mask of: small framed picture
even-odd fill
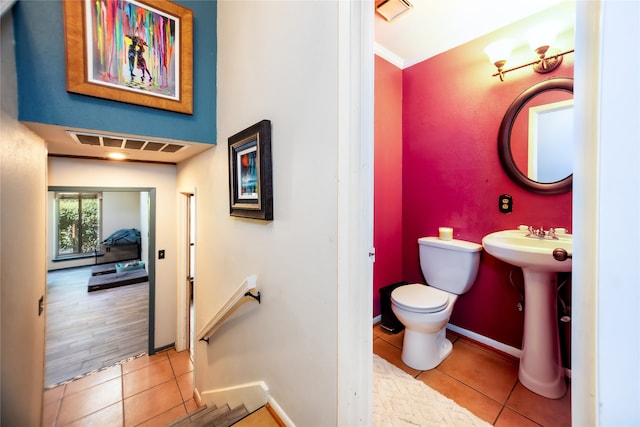
[[[263,120],[254,125],[228,138],[230,199],[230,215],[234,216],[264,220],[273,220],[273,208],[271,142],[271,121]]]

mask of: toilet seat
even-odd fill
[[[443,310],[449,305],[449,294],[441,290],[428,286],[420,284],[411,284],[398,287],[392,291],[391,298],[394,303],[407,311],[423,313],[435,313]]]

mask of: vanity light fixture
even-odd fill
[[[536,28],[528,34],[530,47],[539,56],[536,60],[517,66],[507,69],[503,69],[511,52],[511,44],[507,41],[499,41],[491,44],[485,48],[485,53],[489,56],[490,60],[497,68],[497,72],[492,75],[493,77],[497,76],[504,82],[504,74],[516,70],[532,65],[533,70],[538,73],[548,73],[556,69],[562,62],[564,55],[575,52],[573,49],[561,52],[557,49],[550,48],[556,36],[558,25],[553,24],[545,24]]]
[[[407,0],[382,0],[376,7],[376,11],[383,17],[390,22],[409,10],[414,6]]]

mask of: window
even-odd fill
[[[56,193],[57,235],[57,256],[61,257],[94,253],[97,249],[99,242],[102,241],[101,234],[101,209],[102,193],[68,193]]]

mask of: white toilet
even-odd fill
[[[418,240],[421,269],[428,285],[412,284],[401,286],[391,292],[391,304],[392,310],[398,319],[405,327],[402,355],[402,360],[406,365],[419,370],[428,370],[434,368],[451,353],[452,343],[445,337],[446,325],[450,318],[457,297],[467,292],[473,285],[477,275],[482,247],[480,244],[459,240],[441,240],[436,237],[423,237]]]

